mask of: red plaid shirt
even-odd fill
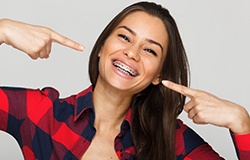
[[[0,129],[9,133],[16,139],[22,150],[25,159],[30,160],[36,159],[43,160],[71,160],[80,159],[85,152],[87,150],[96,131],[94,127],[94,118],[95,118],[92,100],[92,86],[76,95],[71,96],[67,98],[61,99],[59,97],[59,92],[52,88],[45,88],[41,90],[24,89],[20,88],[0,87]],[[182,123],[182,121],[178,120],[176,131],[176,156],[177,160],[213,159],[217,160],[222,159],[209,145],[192,130]],[[136,152],[135,150],[130,132],[131,122],[131,110],[129,110],[124,121],[123,121],[120,132],[116,137],[114,146],[118,157],[123,160],[133,160]],[[242,135],[232,135],[238,156],[242,160],[250,160],[250,134]]]

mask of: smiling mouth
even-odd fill
[[[118,70],[127,75],[133,76],[134,77],[138,75],[138,74],[135,70],[128,66],[124,64],[117,61],[113,61],[113,64]]]

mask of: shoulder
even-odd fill
[[[197,133],[185,124],[184,124],[182,120],[178,119],[177,122],[176,127],[175,144],[176,153],[177,155],[181,154],[183,155],[187,154],[196,148],[204,144],[207,144]]]
[[[58,99],[60,95],[59,91],[57,89],[50,87],[46,87],[44,88],[40,91],[39,89],[38,92],[39,90],[41,94],[46,96],[50,98],[52,100]]]
[[[192,145],[200,145],[204,143],[205,143],[203,139],[192,129],[185,124],[184,124],[182,120],[178,119],[177,121],[176,130],[176,138],[179,139],[179,138],[183,139],[185,144]],[[179,141],[178,139],[177,143]]]
[[[46,88],[38,89],[25,89],[26,94],[28,99],[38,100],[41,99],[51,99],[49,100],[54,101],[59,98],[60,94],[58,90],[54,88],[50,87],[44,87]]]
[[[6,98],[8,98],[8,100],[22,101],[24,100],[34,102],[34,101],[38,101],[42,99],[47,98],[51,99],[53,101],[58,98],[60,94],[59,93],[57,90],[51,87],[46,87],[42,89],[33,89],[21,87],[0,87],[1,97],[3,96],[1,95],[5,95]]]

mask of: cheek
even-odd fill
[[[151,75],[152,77],[153,78],[159,74],[161,67],[161,62],[157,60],[151,61],[153,60],[147,60],[146,62],[145,60],[144,67],[145,71],[147,75]]]

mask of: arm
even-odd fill
[[[53,101],[57,99],[59,96],[59,92],[56,90],[52,88],[44,88],[43,90],[35,89],[30,89],[11,87],[0,87],[0,130],[6,131],[7,132],[13,135],[18,134],[18,131],[22,128],[20,128],[22,123],[23,123],[27,124],[29,121],[35,124],[37,124],[40,116],[47,112],[47,111],[52,105]]]
[[[8,19],[0,19],[0,44],[4,43],[24,52],[33,59],[42,58],[48,58],[51,48],[52,42],[55,42],[70,48],[81,51],[83,50],[83,46],[76,42],[65,37],[46,27],[32,25],[21,22],[15,21]],[[26,89],[0,87],[0,129],[7,131],[9,126],[9,128],[13,128],[15,124],[20,124],[9,120],[10,118],[20,120],[26,117],[26,107],[27,97],[28,93],[32,93],[33,99],[33,103],[36,99],[38,103],[42,97],[40,92],[35,92],[31,91],[27,92]]]
[[[83,46],[76,42],[65,37],[46,27],[32,25],[21,22],[15,21],[8,19],[0,19],[0,44],[4,43],[24,52],[33,59],[42,58],[48,58],[51,48],[52,42],[55,42],[70,48],[81,51],[83,50]],[[20,111],[21,112],[20,105],[22,107],[26,101],[26,92],[22,91],[22,89],[17,89],[13,91],[9,88],[0,88],[0,121],[5,121],[1,124],[2,126],[0,128],[4,130],[8,127],[3,124],[7,124],[7,120],[10,109],[17,109],[10,112],[13,113]]]
[[[238,153],[238,159],[245,160],[250,159],[250,118],[248,113],[246,109],[239,105],[229,101],[221,99],[209,93],[199,90],[192,89],[172,82],[166,81],[161,82],[168,88],[186,96],[191,100],[184,105],[184,110],[188,113],[188,117],[193,120],[194,123],[201,124],[210,124],[222,127],[228,128],[232,133],[235,147]]]
[[[82,45],[59,34],[49,28],[45,27],[32,25],[21,22],[15,21],[8,19],[0,19],[0,44],[4,43],[24,52],[29,55],[32,59],[43,58],[48,58],[51,48],[52,42],[55,42],[70,48],[81,51],[84,49]]]

